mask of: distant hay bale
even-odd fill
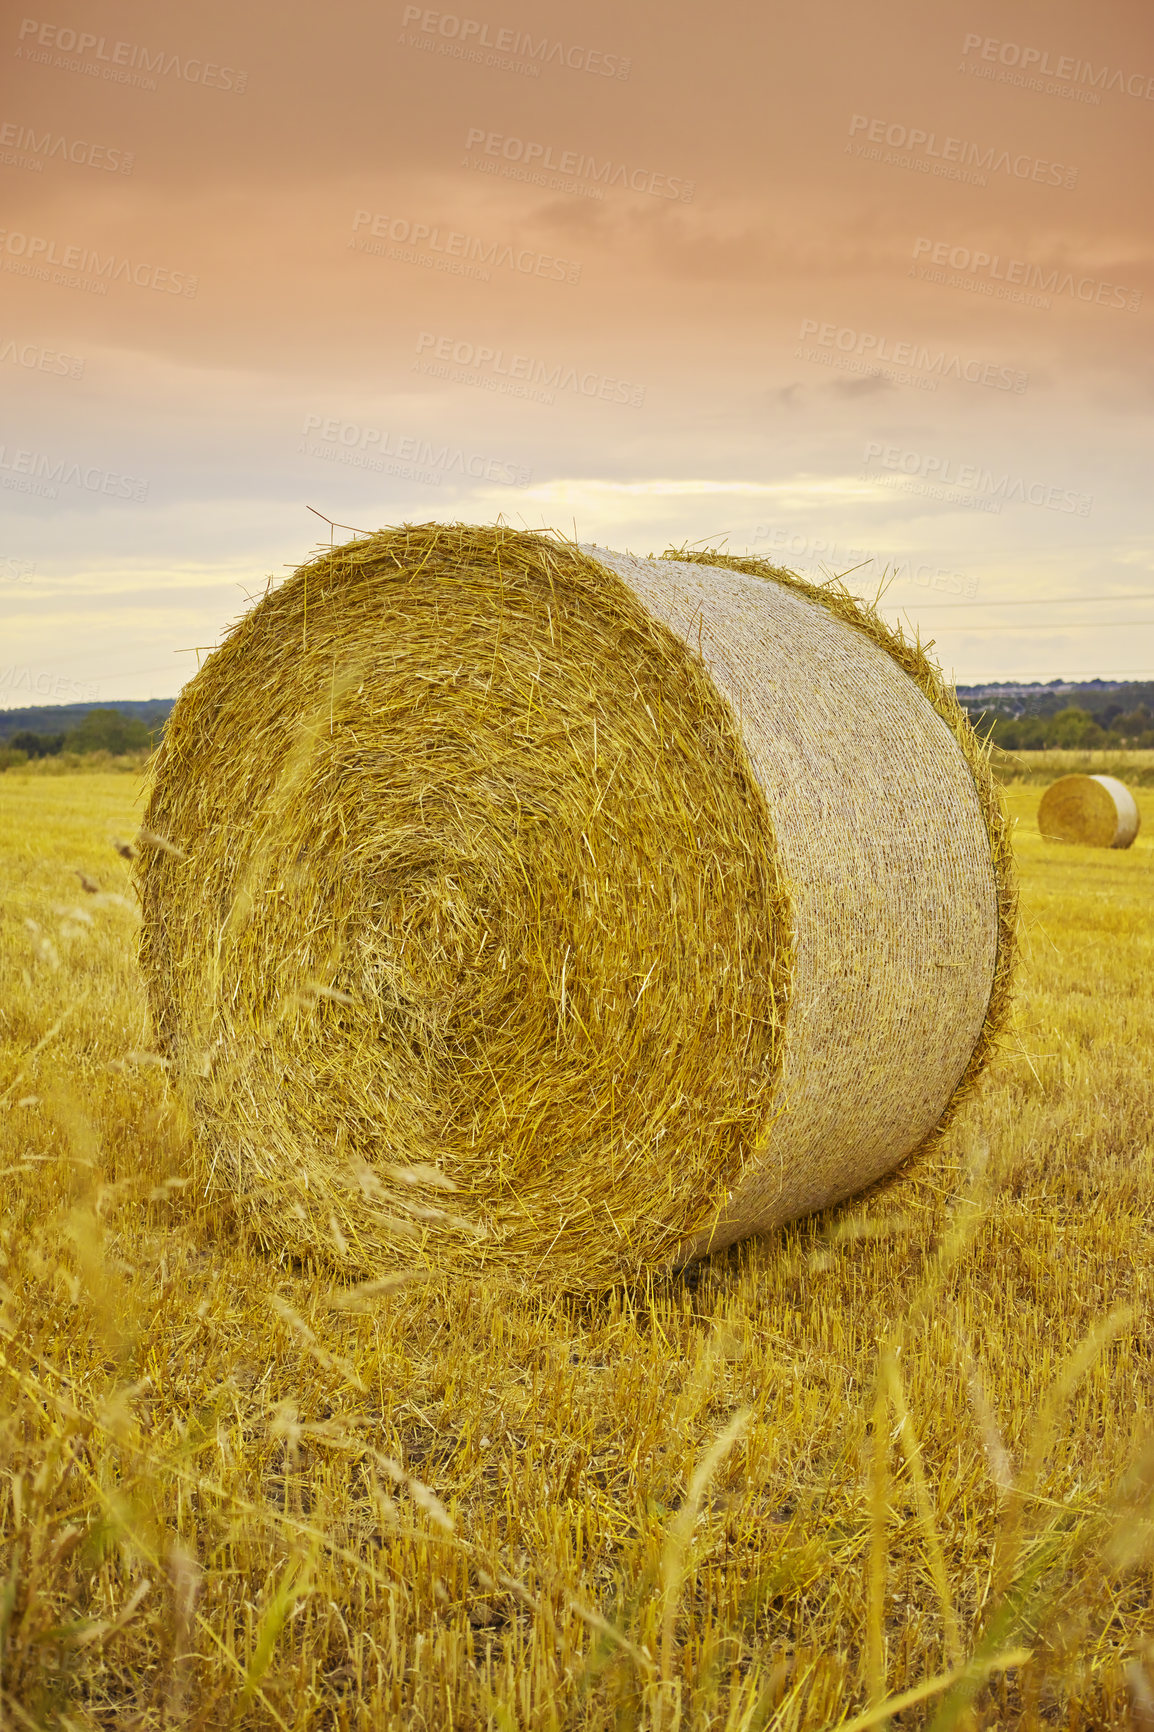
[[[156,757],[145,828],[168,843],[141,849],[142,963],[159,1036],[195,1128],[202,1183],[234,1197],[270,1246],[376,1271],[410,1265],[497,1271],[584,1288],[675,1262],[843,1198],[892,1169],[944,1124],[985,1063],[1006,1013],[1013,951],[1014,889],[1005,820],[981,745],[928,659],[838,586],[818,588],[762,562],[685,554],[644,561],[513,529],[426,525],[388,530],[322,553],[255,605],[181,693]]]
[[[1138,809],[1134,796],[1124,783],[1110,776],[1073,774],[1061,778],[1047,788],[1039,805],[1038,828],[1045,839],[1108,848],[1129,848],[1138,833],[1140,821]]]

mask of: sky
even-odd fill
[[[0,32],[0,706],[172,696],[253,599],[344,530],[435,520],[545,527],[643,555],[688,545],[755,554],[814,577],[835,574],[921,635],[956,681],[1154,677],[1154,533],[1150,523],[1154,17],[1146,0],[1095,8],[1065,0],[772,4],[461,0],[458,12],[403,4],[249,4],[52,0],[53,11],[9,12]]]

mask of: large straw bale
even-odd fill
[[[766,564],[690,554],[642,561],[524,531],[431,525],[401,527],[322,552],[254,606],[181,693],[157,755],[144,831],[164,839],[141,853],[142,961],[158,1033],[196,1130],[201,1182],[231,1195],[271,1247],[324,1254],[374,1272],[412,1264],[492,1270],[586,1286],[677,1261],[842,1198],[891,1170],[946,1122],[985,1063],[1006,1013],[1013,948],[1014,894],[1005,821],[981,746],[929,660],[837,585],[818,588]]]
[[[1108,848],[1129,848],[1138,833],[1140,819],[1135,797],[1125,784],[1111,776],[1074,774],[1060,778],[1047,788],[1039,805],[1038,818],[1039,829],[1044,839]]]

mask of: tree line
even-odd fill
[[[78,724],[65,732],[42,733],[27,729],[19,730],[2,743],[9,751],[22,753],[28,758],[43,758],[66,752],[89,754],[101,751],[119,755],[150,749],[159,728],[150,729],[140,718],[128,716],[113,708],[92,708]]]
[[[1126,712],[1118,705],[1108,705],[1097,715],[1072,704],[1049,716],[1013,716],[987,710],[973,718],[980,732],[992,738],[993,743],[1009,752],[1051,749],[1154,749],[1154,715],[1145,705]]]

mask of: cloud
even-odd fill
[[[880,372],[853,378],[835,378],[830,383],[830,388],[834,394],[846,398],[862,398],[893,390],[896,388],[884,374]]]

